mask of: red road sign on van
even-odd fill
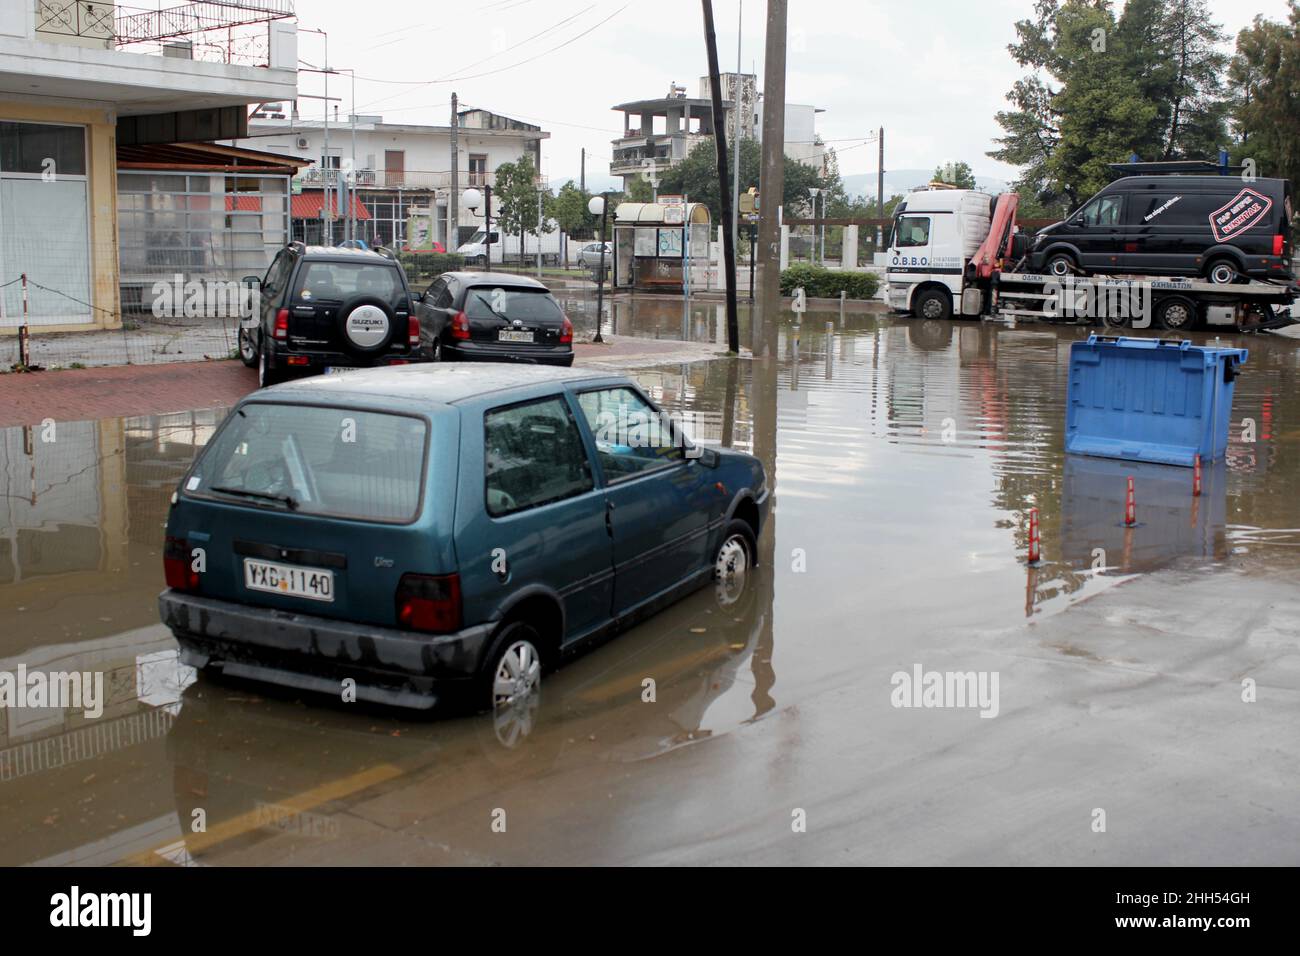
[[[1216,241],[1223,242],[1259,223],[1271,208],[1272,200],[1251,188],[1244,188],[1227,204],[1211,213],[1209,219]]]

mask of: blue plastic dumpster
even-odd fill
[[[1192,467],[1196,454],[1206,463],[1225,456],[1237,368],[1249,357],[1246,349],[1197,346],[1188,341],[1091,335],[1087,341],[1073,343],[1071,349],[1066,424],[1066,451],[1070,453]]]

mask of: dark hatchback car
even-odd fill
[[[295,242],[281,250],[260,282],[259,310],[248,327],[240,331],[240,353],[245,365],[258,367],[259,385],[266,386],[294,377],[423,360],[418,324],[403,268],[391,254],[353,248],[308,246]],[[258,282],[254,276],[244,281]]]
[[[512,707],[538,687],[543,668],[656,612],[712,580],[732,581],[753,566],[769,500],[764,469],[752,455],[695,446],[628,378],[599,372],[504,366],[475,368],[428,364],[301,381],[252,394],[234,409],[181,481],[167,523],[161,617],[180,643],[185,662],[240,677],[339,695],[344,679],[355,680],[356,699],[427,709],[444,696],[482,707]]]
[[[419,306],[424,351],[445,361],[511,361],[564,366],[573,365],[573,326],[552,294],[541,282],[525,276],[478,272],[449,272],[438,277],[423,294]]]
[[[1062,277],[1074,273],[1180,275],[1202,277],[1218,284],[1231,284],[1246,278],[1291,281],[1291,241],[1292,201],[1290,181],[1281,179],[1244,180],[1235,176],[1195,175],[1130,175],[1111,183],[1066,220],[1040,230],[1034,238],[1029,259],[1029,269]]]

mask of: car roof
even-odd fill
[[[285,400],[305,404],[347,404],[392,411],[415,410],[432,411],[436,407],[512,390],[527,391],[590,381],[628,381],[626,376],[605,370],[504,363],[440,363],[436,362],[359,370],[335,376],[315,376],[289,382],[253,393],[244,401]]]
[[[453,278],[459,282],[470,285],[488,284],[501,287],[532,288],[541,289],[549,291],[548,287],[534,278],[507,273],[476,271],[444,272],[444,276]]]
[[[322,246],[317,245],[302,247],[301,252],[304,257],[311,260],[370,261],[397,265],[397,260],[390,256],[386,256],[373,250],[332,246]]]
[[[1222,192],[1236,192],[1245,187],[1258,184],[1263,188],[1273,188],[1275,184],[1281,184],[1281,179],[1258,178],[1246,183],[1238,177],[1227,177],[1215,175],[1179,175],[1155,175],[1122,177],[1113,181],[1106,186],[1103,191],[1108,192],[1126,189],[1149,188],[1177,191],[1190,188],[1199,191]]]

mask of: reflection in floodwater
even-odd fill
[[[1254,436],[1234,423],[1226,461],[1205,469],[1203,494],[1193,498],[1189,470],[1063,456],[1064,396],[1069,347],[1085,330],[897,320],[873,314],[808,313],[800,327],[785,326],[775,362],[722,359],[638,370],[635,375],[655,399],[690,423],[696,440],[754,452],[767,466],[774,495],[771,525],[760,541],[760,567],[736,602],[708,588],[548,677],[536,709],[502,715],[420,722],[253,686],[199,679],[176,661],[174,642],[157,621],[163,525],[176,481],[223,416],[221,410],[59,425],[53,442],[33,428],[0,431],[0,669],[102,671],[109,702],[102,719],[53,709],[0,711],[0,862],[337,862],[341,845],[387,845],[385,835],[403,835],[390,860],[470,862],[493,858],[487,841],[463,836],[504,792],[514,793],[528,821],[551,831],[559,860],[571,827],[614,860],[640,846],[633,793],[612,813],[595,812],[587,801],[684,747],[795,707],[810,693],[853,686],[858,674],[912,660],[916,646],[960,648],[976,633],[1055,612],[1130,575],[1177,564],[1241,566],[1257,574],[1291,574],[1300,562],[1294,498],[1300,431],[1281,425],[1277,409],[1300,391],[1292,339],[1256,336],[1235,393],[1234,422],[1253,421]],[[721,334],[721,305],[698,305],[685,316],[679,299],[609,303],[618,334],[711,341]],[[1028,508],[1040,512],[1044,559],[1037,569],[1025,566]],[[1136,479],[1138,524],[1122,527],[1124,487]],[[716,751],[714,774],[738,773],[726,751]],[[662,804],[641,811],[668,828]]]

